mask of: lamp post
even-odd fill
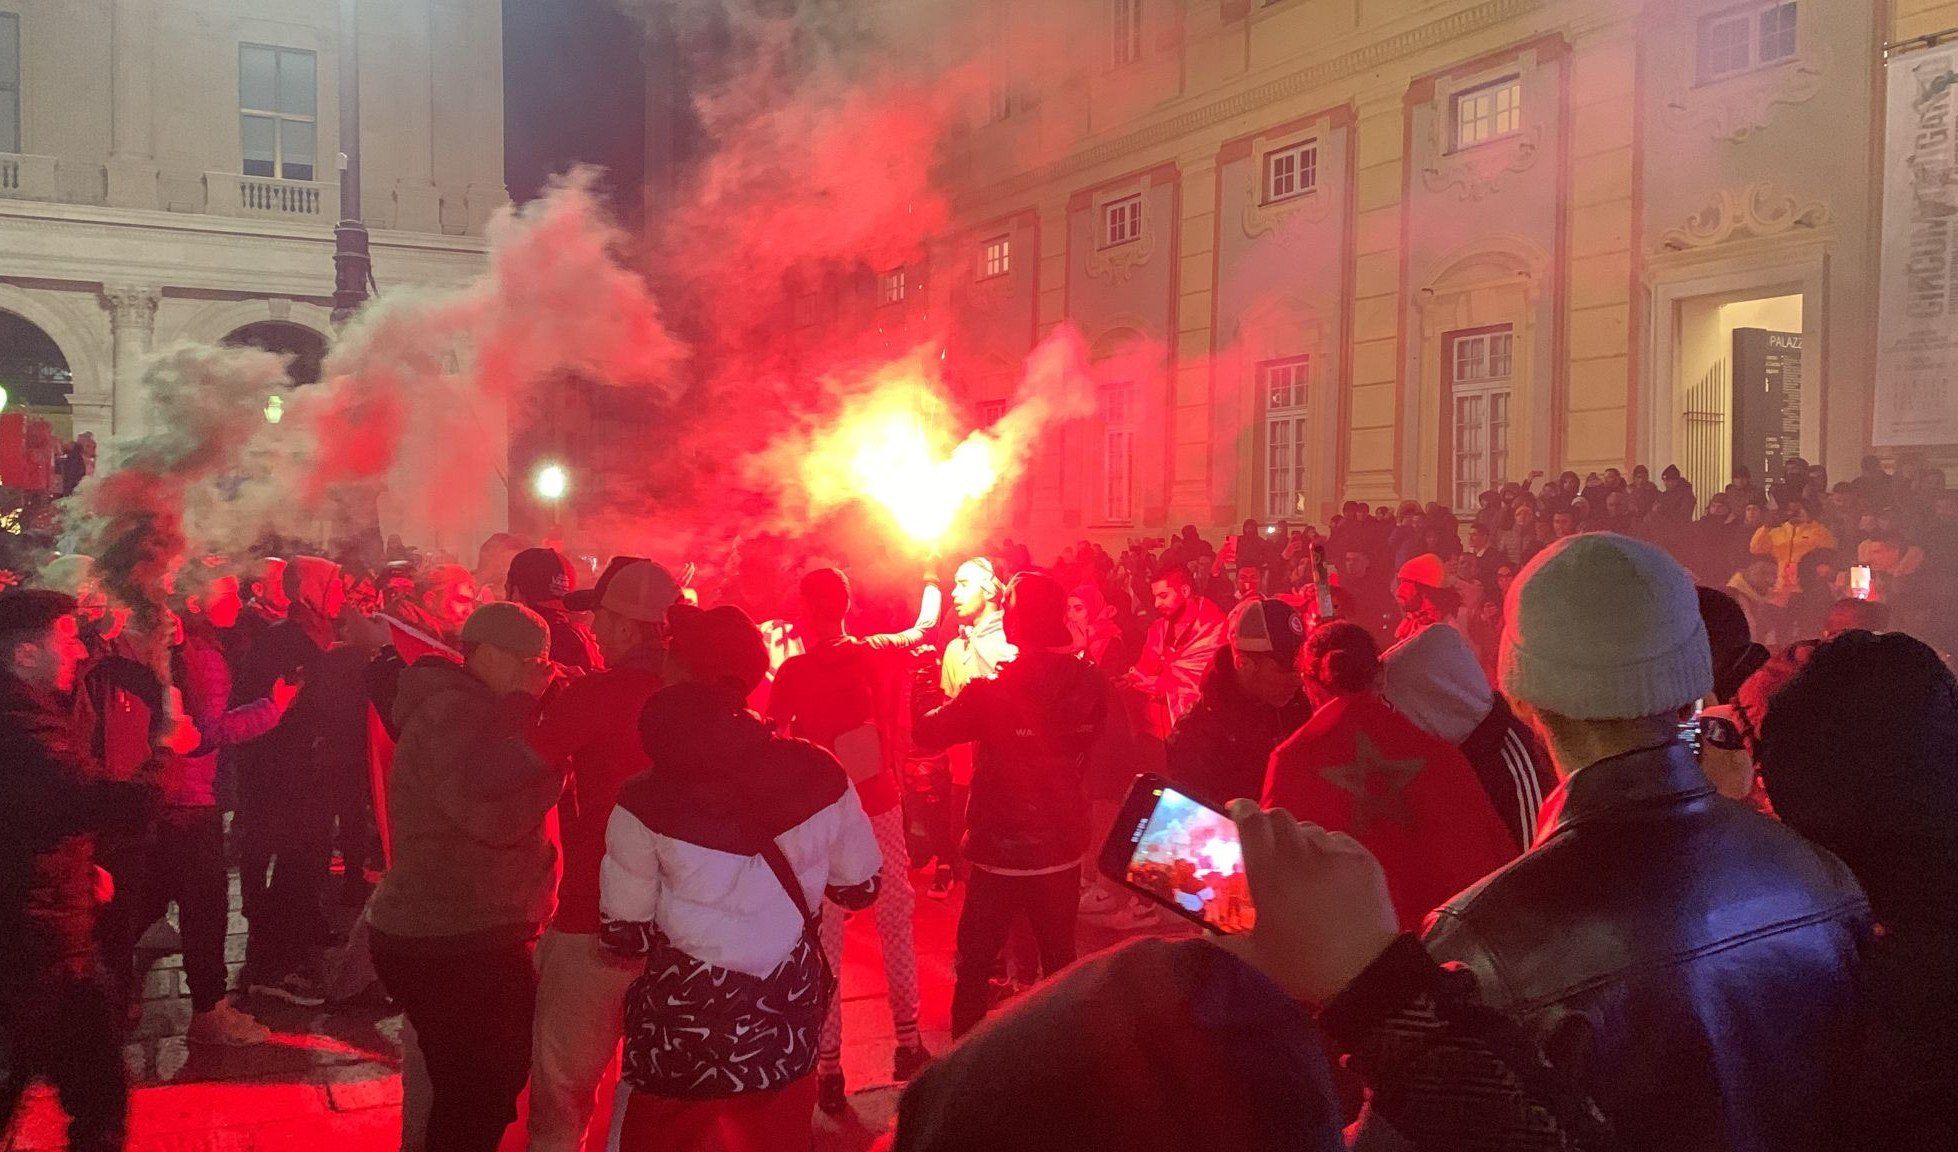
[[[561,508],[563,499],[568,492],[569,478],[566,469],[557,463],[549,463],[539,468],[533,480],[533,486],[535,493],[551,507],[553,535],[561,534]]]
[[[335,287],[331,317],[336,327],[344,326],[367,300],[371,271],[368,231],[362,219],[360,189],[360,122],[358,27],[358,0],[339,0],[339,80],[338,85],[341,150],[337,159],[340,177],[340,217],[335,227]]]

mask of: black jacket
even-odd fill
[[[1554,1062],[1586,1088],[1616,1130],[1620,1149],[1674,1152],[1800,1152],[1844,1147],[1825,1126],[1839,1113],[1853,1040],[1863,1017],[1859,953],[1872,933],[1868,905],[1853,876],[1837,858],[1743,804],[1717,796],[1688,749],[1670,744],[1601,761],[1572,775],[1547,802],[1536,847],[1434,913],[1425,940],[1436,960],[1461,963],[1476,976],[1484,999],[1528,1026]]]
[[[1004,871],[1030,871],[1065,867],[1085,858],[1089,837],[1085,788],[1087,759],[1106,721],[1107,697],[1099,671],[1072,655],[1024,649],[992,677],[971,682],[954,700],[931,707],[943,698],[934,677],[920,677],[914,692],[914,741],[925,747],[944,747],[969,741],[976,744],[964,853],[973,866]]]
[[[1517,717],[1504,697],[1495,693],[1491,711],[1460,746],[1496,810],[1521,849],[1528,849],[1536,837],[1540,810],[1557,783],[1548,751],[1529,725]]]
[[[340,644],[325,648],[293,618],[271,626],[252,648],[235,678],[233,700],[255,700],[269,695],[274,682],[283,678],[300,685],[300,693],[272,731],[237,748],[237,762],[245,795],[290,804],[313,804],[329,782],[367,771],[368,693],[365,675],[370,658],[364,650]]]
[[[1282,707],[1274,708],[1249,699],[1238,686],[1228,649],[1221,652],[1202,682],[1199,702],[1177,722],[1166,743],[1166,776],[1198,799],[1220,806],[1236,798],[1261,796],[1272,751],[1311,717],[1312,708],[1302,693]]]
[[[6,814],[6,834],[0,837],[0,997],[10,997],[39,981],[87,976],[96,960],[95,841],[98,832],[132,832],[141,827],[159,798],[152,771],[126,781],[103,780],[92,766],[88,736],[70,703],[54,692],[29,685],[6,671],[0,671],[0,810]]]

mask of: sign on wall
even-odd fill
[[[1958,282],[1958,47],[1944,47],[1894,55],[1887,62],[1886,142],[1873,443],[1880,446],[1958,443]]]
[[[1785,462],[1800,455],[1802,388],[1802,334],[1754,328],[1736,328],[1732,336],[1733,389],[1732,460],[1735,465],[1746,465],[1757,478],[1781,477]]]

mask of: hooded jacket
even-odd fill
[[[1418,728],[1461,749],[1520,853],[1535,839],[1539,809],[1557,783],[1550,757],[1540,738],[1492,688],[1472,646],[1455,629],[1442,625],[1424,629],[1383,654],[1382,694],[1390,705]]]
[[[13,1000],[25,984],[86,977],[97,965],[94,841],[98,832],[136,832],[152,812],[157,790],[146,776],[127,781],[102,780],[91,766],[88,738],[69,702],[50,690],[31,685],[0,669],[0,804],[7,814],[7,834],[0,838],[0,1002]]]
[[[170,755],[163,802],[169,807],[209,807],[217,805],[216,783],[220,751],[265,735],[277,724],[282,714],[277,703],[267,696],[230,708],[232,674],[217,639],[207,624],[186,620],[186,639],[173,655],[173,675],[182,695],[185,712],[201,737],[201,744],[188,755]]]
[[[570,776],[558,807],[564,861],[553,930],[583,934],[600,932],[599,897],[601,864],[605,853],[606,828],[624,782],[645,769],[648,763],[639,732],[639,717],[648,699],[663,686],[664,648],[642,644],[606,670],[572,680],[545,705],[528,742],[548,764],[568,766]]]
[[[291,603],[286,619],[271,626],[252,646],[233,687],[233,700],[240,703],[266,698],[279,678],[302,685],[292,705],[269,732],[239,746],[237,762],[248,806],[255,796],[284,807],[317,802],[319,791],[335,773],[367,771],[367,653],[335,642],[333,621],[326,609],[331,589],[340,581],[341,567],[321,558],[295,557],[284,572]]]
[[[1402,924],[1421,923],[1432,909],[1518,855],[1519,850],[1462,753],[1454,746],[1417,728],[1375,693],[1337,697],[1319,708],[1308,723],[1272,754],[1263,799],[1265,807],[1285,807],[1299,818],[1354,837],[1380,860]]]
[[[1231,649],[1223,649],[1202,682],[1200,700],[1176,725],[1166,745],[1166,776],[1196,798],[1220,807],[1236,798],[1260,796],[1272,750],[1309,720],[1313,709],[1301,691],[1283,706],[1272,707],[1249,698],[1238,685]]]
[[[914,694],[913,738],[922,746],[945,747],[969,741],[975,743],[975,762],[963,855],[973,866],[1004,873],[1041,873],[1078,865],[1087,853],[1089,837],[1085,789],[1088,757],[1106,723],[1107,699],[1100,672],[1078,658],[1058,652],[1024,649],[992,678],[970,682],[957,698],[933,707],[936,695],[923,685]]]
[[[440,657],[429,657],[403,672],[393,710],[402,731],[386,786],[394,859],[373,895],[368,911],[378,946],[414,956],[465,955],[534,939],[551,916],[559,877],[558,829],[555,807],[565,784],[562,767],[546,763],[524,740],[538,711],[535,699],[520,693],[498,695],[468,670]]]

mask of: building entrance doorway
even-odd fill
[[[1745,467],[1763,488],[1788,458],[1801,454],[1802,431],[1812,416],[1804,410],[1815,402],[1803,382],[1804,296],[1800,291],[1774,294],[1742,293],[1690,297],[1677,302],[1675,340],[1675,407],[1669,459],[1648,461],[1655,470],[1676,463],[1702,501],[1725,488],[1735,475],[1736,466]]]

